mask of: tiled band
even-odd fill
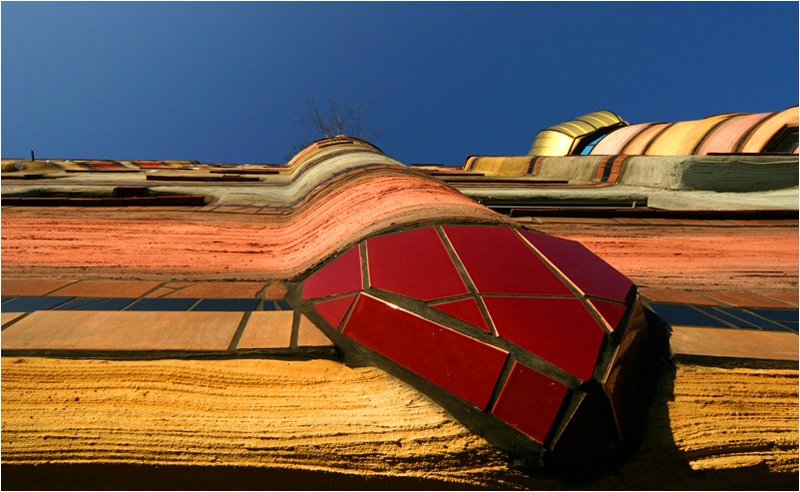
[[[230,355],[229,350],[261,351],[266,354],[273,352],[281,354],[302,353],[314,347],[332,351],[332,342],[308,322],[302,322],[303,334],[294,350],[289,344],[294,316],[302,316],[294,311],[259,311],[250,313],[230,311],[205,312],[147,311],[77,311],[37,311],[22,317],[23,313],[3,313],[4,328],[2,338],[2,349],[5,356],[21,351],[28,353],[67,352],[83,353],[106,352],[131,352],[146,356],[165,351],[196,352],[212,352]],[[234,339],[245,314],[249,315],[239,339]]]

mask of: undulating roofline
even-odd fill
[[[766,113],[730,113],[711,116],[702,119],[669,123],[659,122],[630,125],[612,111],[598,111],[540,131],[532,143],[529,156],[604,155],[633,155],[666,156],[726,154],[798,154],[798,107],[794,106],[781,111]]]

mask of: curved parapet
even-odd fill
[[[649,123],[633,125],[613,130],[598,140],[588,154],[593,155],[632,155],[665,156],[725,154],[767,154],[771,153],[792,154],[797,144],[798,108],[795,106],[782,111],[771,113],[734,113],[711,116],[703,119],[669,123]]]
[[[455,223],[509,224],[511,220],[478,203],[436,179],[398,163],[372,146],[337,141],[322,148],[318,145],[302,159],[297,159],[294,166],[298,178],[287,184],[270,186],[263,183],[247,188],[264,206],[257,219],[258,234],[242,244],[229,244],[230,251],[260,253],[241,256],[247,260],[229,267],[229,272],[241,268],[259,272],[263,277],[284,280],[293,279],[340,251],[370,236],[398,229],[445,221]],[[67,257],[59,253],[35,260],[44,265],[79,265],[89,267],[125,266],[132,269],[142,268],[135,258],[149,257],[147,268],[157,272],[174,269],[186,262],[181,256],[192,258],[191,263],[216,266],[221,260],[214,254],[192,247],[187,250],[184,241],[197,241],[184,234],[182,227],[189,227],[201,235],[214,230],[191,222],[178,226],[175,221],[165,225],[164,233],[174,225],[174,238],[165,244],[160,237],[144,243],[138,239],[150,232],[150,225],[134,219],[113,225],[121,236],[130,238],[115,255],[108,245],[109,256]],[[88,234],[93,231],[81,226],[88,220],[98,220],[98,231],[109,225],[99,218],[65,217],[63,221],[52,225],[48,232],[54,237],[73,238],[79,233]],[[4,237],[36,236],[42,227],[38,221],[19,218],[12,221],[3,219]],[[4,261],[12,263],[29,261],[30,249],[4,249]],[[102,241],[102,235],[91,241]]]
[[[384,154],[371,144],[355,139],[336,137],[315,142],[289,162],[296,180],[281,187],[275,187],[276,194],[270,196],[274,211],[286,218],[282,222],[297,237],[312,237],[317,238],[292,254],[296,259],[290,270],[270,273],[277,278],[289,278],[347,246],[372,235],[400,228],[441,221],[494,224],[509,224],[507,219],[426,174],[410,169]],[[317,254],[308,256],[315,249]]]
[[[664,128],[661,132],[657,133],[644,149],[645,155],[671,156],[680,155],[692,155],[710,133],[721,124],[733,117],[740,115],[725,114],[713,116],[699,120],[684,121],[671,124]]]
[[[594,140],[615,128],[626,126],[627,122],[611,111],[604,110],[591,113],[543,130],[538,133],[532,144],[529,155],[534,156],[562,156],[581,153],[580,151]]]
[[[324,150],[333,147],[341,149],[345,146],[349,148],[361,148],[383,154],[379,148],[368,142],[357,138],[342,135],[340,136],[320,139],[313,142],[302,149],[289,160],[286,166],[292,169],[308,161],[313,157]]]
[[[737,147],[738,152],[745,153],[754,153],[769,152],[771,147],[782,135],[785,130],[794,129],[793,142],[793,148],[797,149],[798,106],[794,106],[783,111],[774,113],[753,127],[750,132],[741,138]],[[791,149],[788,153],[794,152]]]
[[[474,431],[530,463],[547,462],[562,469],[599,465],[595,452],[608,455],[634,438],[645,398],[635,396],[645,372],[633,355],[641,351],[646,325],[633,283],[579,243],[505,226],[437,225],[372,237],[353,246],[304,279],[289,300],[328,335],[352,363],[376,364],[424,391]]]

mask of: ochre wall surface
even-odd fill
[[[293,470],[326,471],[366,476],[423,478],[453,484],[499,488],[562,488],[567,484],[541,474],[526,476],[513,469],[500,452],[469,431],[417,391],[377,368],[352,368],[330,360],[299,361],[259,360],[201,361],[177,360],[141,361],[67,360],[32,358],[2,358],[2,441],[4,465],[72,463],[176,464],[202,466],[268,467]],[[764,467],[771,471],[772,488],[797,482],[798,414],[798,370],[719,367],[678,363],[664,373],[651,413],[644,445],[623,467],[593,480],[594,486],[605,488],[689,488],[756,486],[752,479],[764,480]]]

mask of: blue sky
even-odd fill
[[[325,107],[331,100],[343,103],[374,102],[367,123],[385,133],[373,142],[401,162],[462,164],[468,154],[526,155],[536,131],[594,110],[611,108],[631,123],[691,119],[727,112],[759,112],[779,110],[798,103],[798,3],[580,3],[162,3],[140,2],[82,3],[2,2],[2,156],[25,157],[33,149],[40,158],[194,159],[206,162],[283,162],[294,146],[306,140],[305,130],[292,119],[306,112],[309,97]]]

